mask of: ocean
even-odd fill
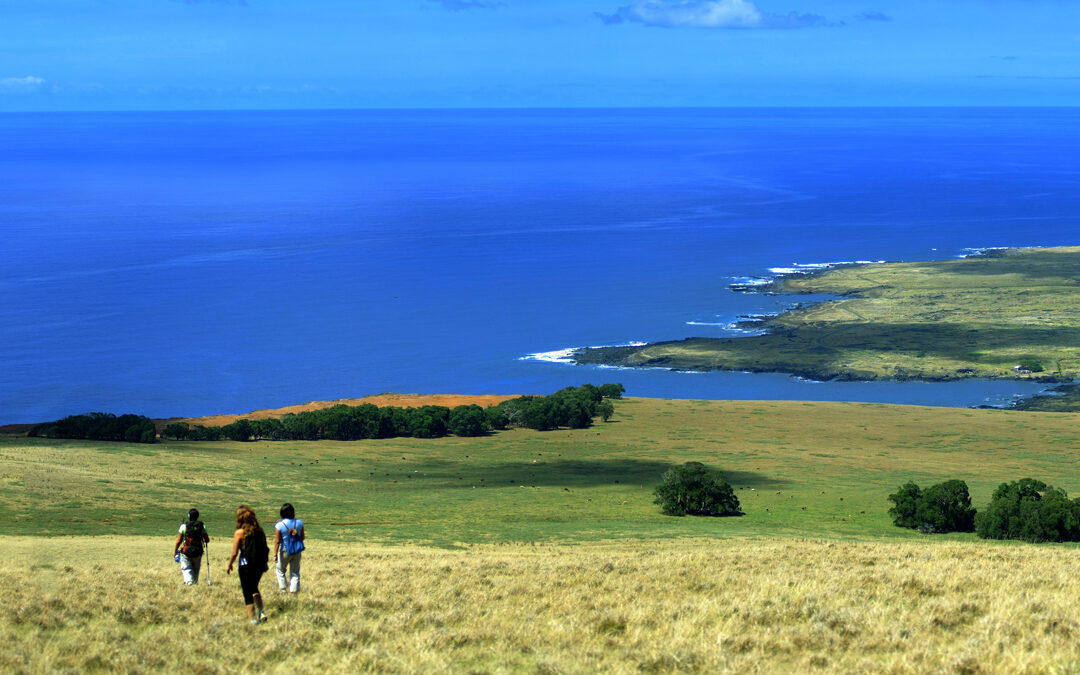
[[[1026,383],[810,382],[780,374],[686,373],[573,366],[528,356],[573,347],[732,334],[730,325],[739,315],[778,312],[803,298],[731,292],[728,284],[789,265],[855,260],[919,260],[953,257],[975,247],[1075,245],[1080,199],[1080,109],[764,109],[51,113],[0,115],[0,424],[42,421],[91,410],[173,417],[225,413],[379,393],[545,393],[586,382],[622,382],[633,397],[846,400],[956,406],[999,404],[1042,387]]]

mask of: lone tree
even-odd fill
[[[914,482],[907,482],[895,493],[888,497],[895,504],[888,512],[894,519],[894,524],[901,527],[914,528],[926,533],[963,532],[973,531],[976,512],[972,507],[967,485],[963,480],[953,479],[934,485],[923,492]]]
[[[666,515],[682,516],[687,515],[721,516],[742,515],[739,502],[732,488],[720,475],[699,462],[689,462],[680,467],[674,467],[663,475],[662,482],[655,490],[656,497],[654,503],[659,504]]]

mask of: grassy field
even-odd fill
[[[615,420],[584,431],[505,431],[486,438],[299,443],[163,443],[151,446],[17,438],[0,439],[1,545],[13,563],[5,613],[0,613],[0,672],[160,671],[621,672],[869,671],[886,672],[1073,672],[1080,668],[1080,614],[1075,607],[1080,571],[1075,545],[1037,546],[982,541],[969,534],[927,536],[890,525],[887,495],[910,478],[925,486],[950,478],[964,478],[980,508],[998,483],[1031,475],[1080,495],[1075,467],[1080,429],[1070,414],[833,403],[630,400],[618,401]],[[245,501],[269,524],[283,500],[294,502],[310,533],[299,597],[278,597],[271,577],[263,580],[271,621],[255,629],[244,622],[237,580],[223,575],[234,506]],[[723,470],[736,489],[746,516],[717,519],[664,517],[652,502],[652,490],[667,467],[693,459]],[[176,528],[189,506],[199,506],[211,535],[214,587],[183,588],[171,554]]]
[[[1074,549],[932,541],[872,543],[790,539],[722,539],[545,545],[475,545],[456,550],[316,541],[305,555],[304,588],[297,596],[280,596],[269,579],[262,582],[269,622],[254,628],[244,620],[237,580],[222,575],[221,549],[211,548],[214,586],[183,587],[162,537],[2,538],[9,570],[4,612],[0,613],[0,672],[475,672],[582,673],[605,672],[762,672],[1026,673],[1075,672],[1080,666],[1080,618],[1074,601],[1080,591],[1080,570]]]
[[[836,268],[823,273],[785,279],[779,289],[786,292],[833,294],[843,298],[786,313],[770,322],[771,334],[754,337],[726,338],[698,338],[633,347],[592,348],[578,353],[578,361],[689,369],[711,369],[789,372],[822,379],[871,379],[884,378],[946,380],[971,377],[1054,379],[1067,382],[1080,376],[1080,247],[1006,250],[991,256],[928,262],[875,264]],[[1016,372],[1015,365],[1036,364],[1035,373]]]
[[[151,445],[16,438],[0,440],[0,501],[7,517],[0,519],[0,534],[67,535],[125,534],[166,536],[175,530],[189,506],[198,506],[212,535],[228,535],[237,503],[250,503],[263,519],[271,519],[282,502],[290,501],[320,539],[452,546],[465,543],[590,541],[595,539],[754,536],[823,536],[843,538],[916,537],[890,525],[887,496],[910,478],[924,486],[953,477],[967,480],[977,506],[983,506],[999,482],[1031,476],[1080,494],[1080,477],[1071,471],[1080,443],[1080,428],[1071,414],[1062,414],[841,403],[675,401],[630,399],[618,402],[615,419],[586,430],[543,432],[517,429],[482,438],[398,439],[353,442],[163,443]],[[660,515],[651,493],[666,468],[687,461],[699,461],[723,471],[736,490],[746,516],[721,519],[673,518]]]

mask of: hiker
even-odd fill
[[[258,586],[261,578],[268,567],[269,550],[264,532],[259,523],[253,510],[244,504],[236,510],[236,528],[233,538],[233,545],[226,572],[230,574],[233,568],[233,564],[239,554],[238,571],[247,615],[252,625],[267,620]]]
[[[174,547],[174,560],[179,561],[184,584],[189,586],[198,584],[202,558],[205,549],[210,540],[203,524],[199,519],[199,511],[195,508],[191,508],[188,513],[188,520],[180,525],[178,534]]]
[[[305,548],[304,544],[305,534],[303,522],[295,517],[295,508],[289,503],[284,503],[280,510],[281,520],[275,524],[275,537],[273,546],[276,574],[279,590],[283,592],[297,593],[300,589],[300,564],[302,552]]]

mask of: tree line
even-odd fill
[[[1080,499],[1069,499],[1065,491],[1032,478],[999,484],[995,490],[987,507],[981,512],[972,507],[966,482],[954,479],[932,486],[924,491],[911,480],[888,498],[895,505],[888,511],[897,526],[917,529],[923,532],[975,532],[980,538],[1021,540],[1031,542],[1080,541]]]
[[[84,414],[69,416],[57,421],[34,425],[27,434],[34,437],[58,438],[141,443],[154,443],[156,439],[156,430],[152,419],[140,415],[126,414],[118,416],[110,413],[93,412]]]
[[[550,430],[562,427],[588,428],[597,416],[607,422],[615,410],[609,399],[620,398],[625,390],[621,384],[586,385],[568,387],[547,396],[521,396],[486,408],[473,404],[454,407],[428,405],[415,408],[381,407],[370,404],[355,406],[341,405],[274,418],[251,420],[244,418],[222,427],[190,427],[183,423],[171,423],[164,428],[162,436],[179,440],[227,440],[240,441],[267,440],[334,440],[345,441],[402,437],[435,438],[451,435],[467,437],[483,436],[493,431],[516,427]]]
[[[357,440],[401,437],[434,438],[450,435],[474,437],[513,427],[550,430],[562,427],[588,428],[598,416],[605,422],[613,415],[614,407],[610,399],[620,399],[625,390],[622,384],[585,385],[568,387],[547,396],[521,396],[486,408],[473,404],[454,407],[428,405],[416,408],[380,407],[370,404],[355,406],[341,405],[274,418],[252,420],[243,418],[225,426],[213,427],[176,422],[168,423],[162,431],[162,438],[191,441],[318,440]],[[148,417],[134,415],[115,416],[109,413],[87,413],[37,425],[28,434],[39,437],[153,443],[157,439],[154,424]]]

